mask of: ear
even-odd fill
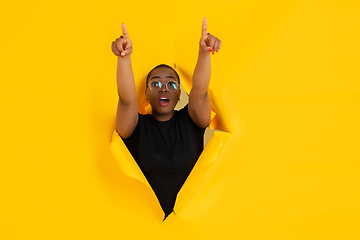
[[[145,92],[145,98],[146,102],[148,102],[147,91],[147,87],[144,92]]]

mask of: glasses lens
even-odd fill
[[[161,82],[157,81],[153,81],[151,82],[150,82],[149,86],[151,90],[157,91],[158,90],[161,88]]]
[[[176,82],[172,81],[168,81],[170,82],[167,82],[167,89],[172,92],[172,91],[176,91],[178,87]]]

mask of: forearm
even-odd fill
[[[118,89],[119,99],[123,104],[128,105],[132,104],[137,101],[136,95],[136,91],[134,78],[131,61],[131,57],[129,54],[128,56],[122,57],[118,57],[117,66],[117,83]]]
[[[199,51],[199,53],[197,63],[194,72],[193,77],[191,94],[195,97],[198,98],[202,98],[206,95],[208,87],[210,82],[211,72],[211,56],[210,52],[203,52]]]

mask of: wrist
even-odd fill
[[[211,55],[210,52],[204,51],[202,51],[200,50],[198,55],[198,59],[208,59],[209,57],[209,60]]]
[[[204,50],[199,49],[199,55],[201,55],[205,56],[210,54],[212,52],[206,51],[202,51]]]
[[[118,56],[118,61],[127,61],[131,59],[131,54],[123,56]]]

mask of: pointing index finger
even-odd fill
[[[202,37],[206,37],[207,35],[207,19],[205,18],[203,19],[202,28]]]
[[[123,37],[127,39],[128,37],[129,39],[128,33],[126,27],[124,23],[122,23],[122,31]]]

